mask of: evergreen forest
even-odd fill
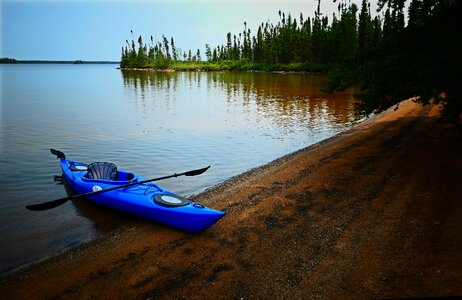
[[[161,41],[156,41],[152,35],[146,43],[140,35],[136,42],[132,31],[132,38],[122,49],[120,68],[142,68],[209,71],[224,70],[296,71],[329,73],[331,80],[327,90],[331,92],[353,86],[361,88],[359,109],[365,113],[388,108],[404,99],[415,97],[424,104],[433,101],[444,104],[444,118],[457,121],[462,110],[460,91],[457,87],[458,72],[461,65],[461,36],[460,32],[461,4],[459,0],[378,0],[379,13],[372,15],[369,0],[362,0],[360,7],[345,0],[327,0],[338,3],[338,11],[330,18],[320,13],[321,0],[317,0],[318,8],[313,17],[295,16],[278,11],[279,20],[276,24],[265,22],[255,29],[247,28],[246,21],[242,32],[226,34],[226,44],[212,46],[205,44],[205,54],[197,50],[182,51],[175,47],[174,39],[162,36]]]

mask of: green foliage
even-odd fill
[[[385,11],[381,17],[371,17],[369,0],[363,0],[359,9],[355,4],[347,5],[345,0],[339,3],[338,17],[335,13],[331,22],[319,12],[320,0],[314,17],[304,19],[302,14],[297,19],[280,11],[278,24],[262,23],[253,34],[244,21],[244,31],[237,34],[226,33],[226,43],[212,48],[207,43],[205,53],[207,61],[202,62],[200,50],[181,52],[175,48],[172,37],[170,43],[164,35],[161,42],[157,42],[151,37],[150,45],[144,44],[141,35],[136,48],[133,37],[122,50],[121,67],[211,71],[222,70],[282,71],[329,72],[331,79],[328,90],[332,91],[344,89],[350,86],[359,86],[363,92],[358,96],[362,99],[360,108],[365,113],[386,108],[406,98],[418,96],[422,104],[432,100],[445,106],[445,115],[449,118],[457,118],[462,110],[461,96],[457,85],[461,59],[461,36],[459,32],[461,13],[461,2],[457,0],[379,0],[379,8]],[[407,25],[405,25],[404,6],[410,1]]]
[[[358,46],[357,19],[357,8],[355,4],[341,8],[341,19],[335,19],[333,24],[329,25],[328,17],[322,17],[317,12],[314,18],[304,19],[302,15],[298,19],[279,11],[279,21],[276,25],[268,22],[260,24],[254,36],[244,21],[244,30],[238,34],[226,33],[226,45],[219,45],[212,49],[207,43],[204,51],[208,62],[212,62],[226,70],[266,70],[295,71],[328,70],[327,66],[331,66],[343,61],[350,61],[355,58]],[[132,41],[122,48],[121,67],[132,68],[171,68],[181,60],[189,62],[198,62],[202,60],[199,49],[194,53],[190,50],[181,54],[176,52],[173,40],[169,43],[166,37],[162,35],[162,42],[155,42],[152,37],[149,45],[144,44],[141,35],[138,39],[138,46],[136,47],[132,35]],[[206,63],[201,69],[208,69]]]
[[[412,0],[409,10],[408,26],[404,26],[403,15],[403,1],[388,0],[383,29],[383,38],[373,47],[365,47],[356,65],[347,64],[336,67],[330,89],[341,89],[351,85],[359,85],[363,91],[362,96],[361,109],[366,113],[387,108],[404,99],[417,96],[420,102],[424,104],[433,101],[444,105],[444,117],[453,121],[457,121],[462,110],[461,100],[462,96],[458,87],[458,74],[461,68],[461,36],[459,31],[461,15],[461,1],[435,0]]]
[[[298,63],[301,69],[310,71],[315,65],[332,66],[347,61],[352,62],[358,54],[358,33],[357,6],[353,4],[348,6],[343,5],[339,11],[340,18],[335,17],[330,25],[328,17],[321,17],[320,13],[315,13],[315,17],[304,19],[302,14],[298,19],[279,11],[279,20],[277,24],[263,23],[256,29],[256,34],[252,36],[251,30],[247,28],[245,22],[243,32],[238,34],[227,33],[227,45],[220,45],[214,48],[211,60],[219,62],[227,60],[238,61],[250,61],[256,64],[266,64],[271,65],[270,69],[278,65],[286,65]],[[367,25],[367,36],[362,40],[369,45],[374,43],[373,39],[375,26],[380,26],[370,20],[370,16],[365,14],[364,19],[368,16]],[[363,1],[368,4],[367,0]],[[381,32],[381,28],[377,31]]]

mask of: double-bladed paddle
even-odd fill
[[[210,168],[210,166],[195,170],[188,171],[183,173],[170,175],[167,176],[129,183],[124,185],[117,186],[110,188],[86,193],[67,197],[59,199],[46,202],[39,204],[27,205],[26,208],[32,211],[38,211],[47,210],[58,206],[63,204],[69,200],[77,199],[78,198],[85,197],[102,193],[131,186],[135,185],[142,184],[154,181],[158,181],[170,178],[181,176],[194,176],[202,174]]]

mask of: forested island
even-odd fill
[[[460,92],[456,85],[461,58],[461,36],[459,32],[461,13],[460,0],[378,0],[378,10],[383,14],[372,17],[369,0],[363,0],[360,6],[339,1],[338,12],[330,18],[320,13],[321,0],[313,17],[306,18],[301,14],[296,18],[279,10],[278,24],[263,23],[254,31],[244,22],[244,30],[238,34],[226,33],[226,44],[213,47],[206,43],[204,56],[199,50],[183,52],[175,47],[174,39],[163,36],[161,41],[156,41],[152,35],[147,44],[140,35],[136,42],[132,32],[132,38],[122,49],[120,68],[133,68],[216,71],[221,70],[286,71],[329,73],[331,80],[328,91],[341,90],[350,86],[361,87],[361,110],[365,113],[386,108],[404,99],[417,96],[424,105],[431,100],[444,105],[444,116],[448,119],[457,120],[462,110]],[[404,14],[407,3],[407,20]]]
[[[3,57],[4,58],[0,58],[0,64],[119,64],[119,62],[111,61],[86,61],[78,59],[79,60],[71,60],[73,61],[65,60],[18,60],[13,58]]]
[[[0,64],[15,64],[19,62],[15,59],[6,57],[2,57],[1,59],[0,57]]]

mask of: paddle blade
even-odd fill
[[[208,167],[200,169],[194,170],[189,171],[184,173],[185,176],[194,176],[202,174],[207,171],[210,167],[209,165]]]
[[[53,155],[57,156],[57,158],[61,159],[65,159],[65,154],[62,152],[58,150],[52,149],[50,149],[50,151]]]
[[[26,206],[27,209],[33,211],[39,211],[51,209],[61,205],[70,200],[70,196],[66,198],[58,199],[56,200],[43,203],[39,204],[29,205]]]

